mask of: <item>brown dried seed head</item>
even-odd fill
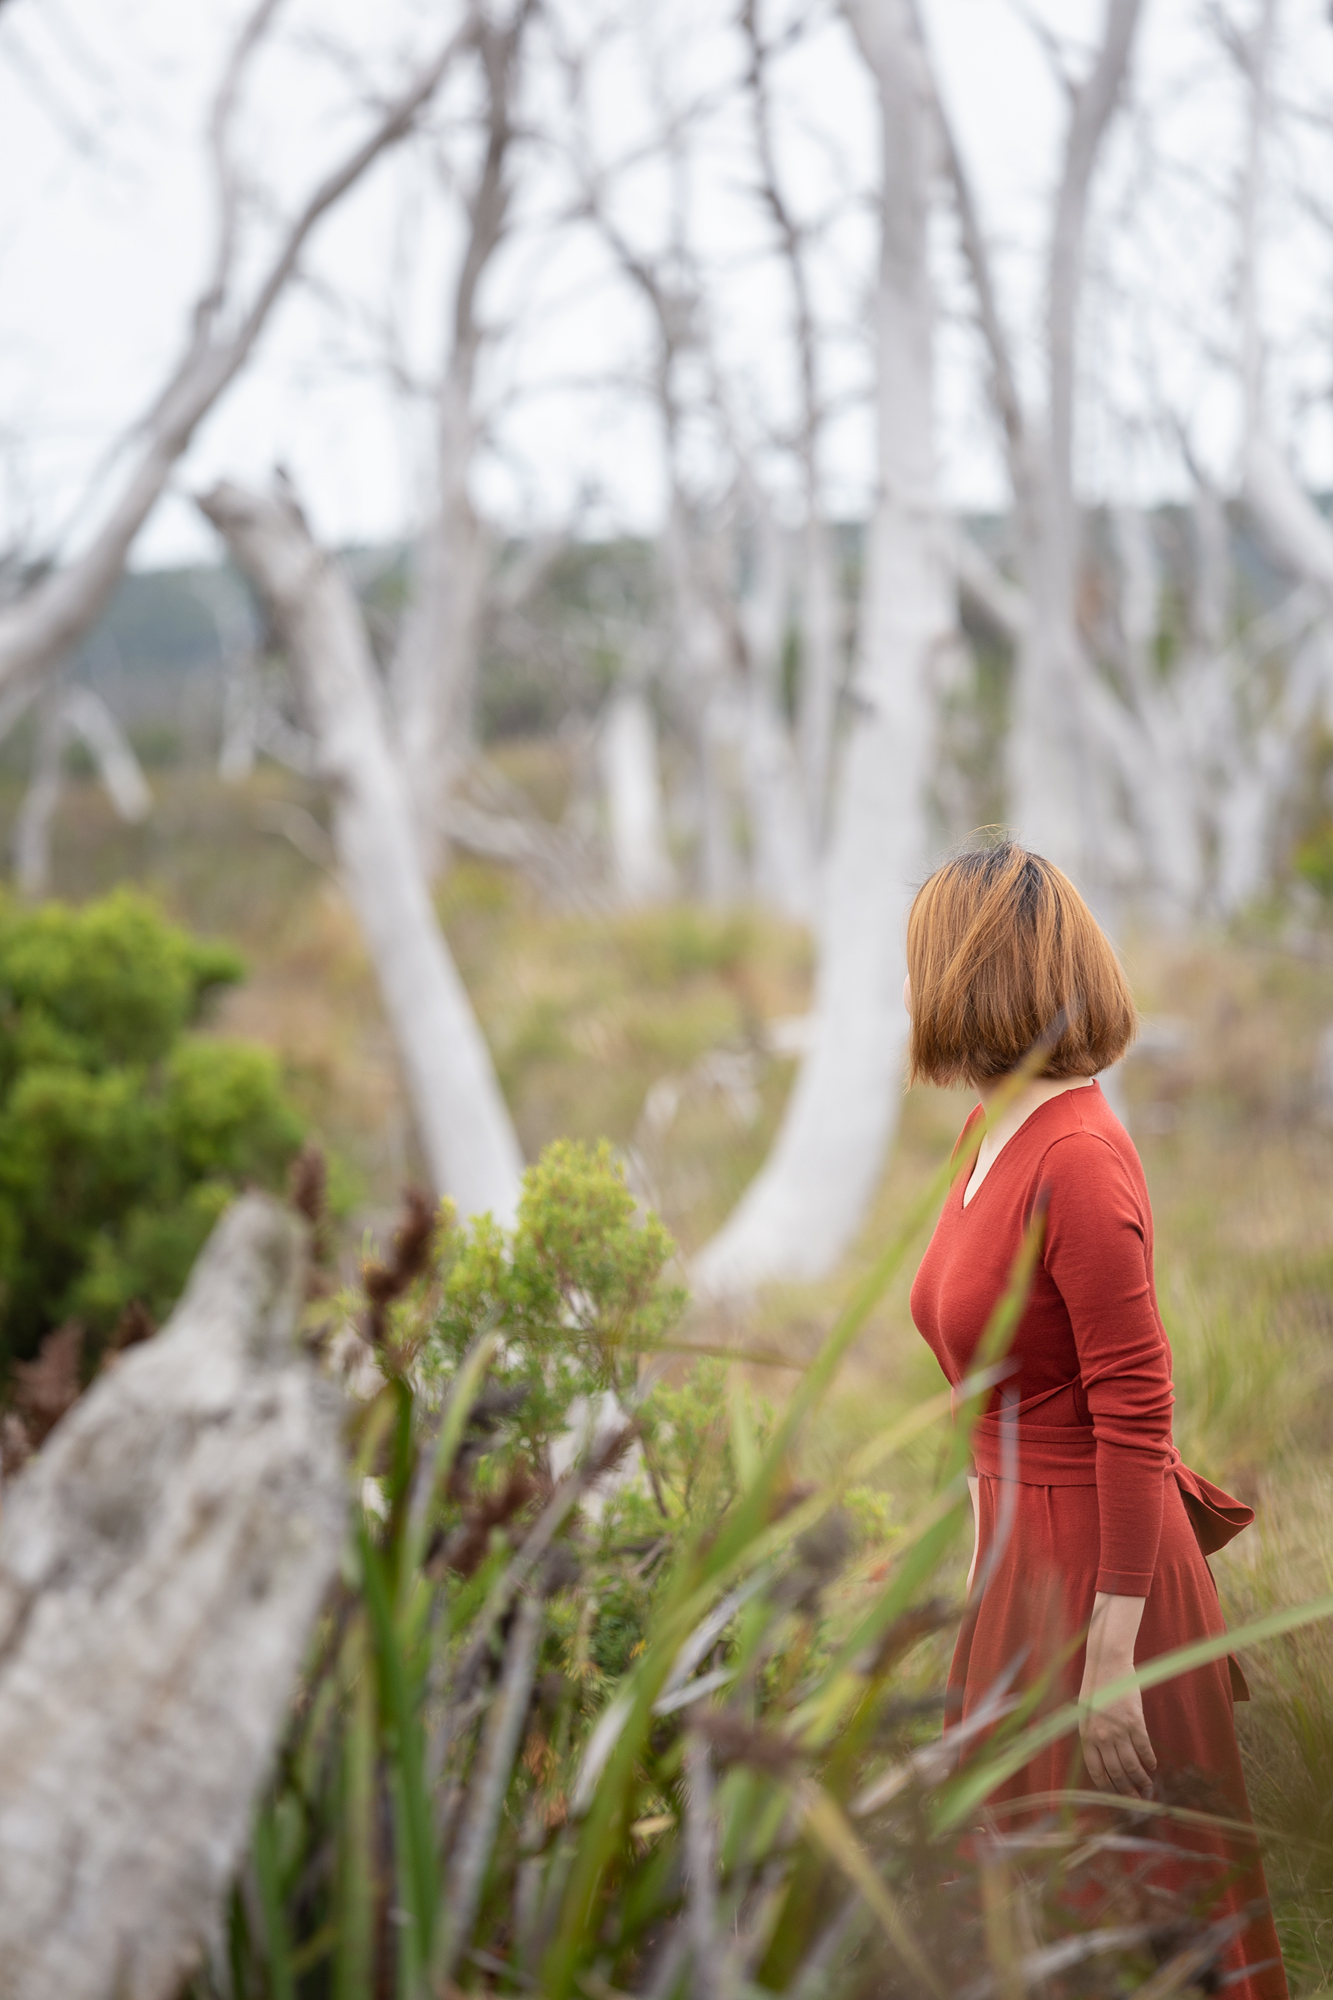
[[[14,1363],[14,1404],[34,1445],[40,1444],[82,1393],[81,1362],[85,1329],[78,1322],[70,1321],[45,1336],[35,1361]]]
[[[315,1229],[319,1229],[327,1217],[327,1163],[323,1152],[314,1142],[307,1142],[293,1159],[289,1172],[289,1197],[292,1205]]]

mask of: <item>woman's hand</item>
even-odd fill
[[[1141,1694],[1136,1687],[1105,1707],[1085,1714],[1079,1723],[1084,1760],[1091,1783],[1096,1789],[1114,1791],[1125,1796],[1150,1797],[1157,1761],[1145,1725]],[[1080,1701],[1087,1702],[1101,1689],[1133,1672],[1135,1642],[1145,1600],[1098,1593],[1089,1632]]]

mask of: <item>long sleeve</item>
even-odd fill
[[[1151,1588],[1161,1530],[1164,1474],[1169,1461],[1173,1399],[1168,1349],[1156,1311],[1150,1279],[1145,1198],[1116,1149],[1095,1133],[1081,1132],[1058,1139],[1046,1152],[1041,1179],[1050,1197],[1042,1261],[1068,1310],[1078,1356],[1081,1381],[1094,1431],[1100,1530],[1098,1591],[1145,1597]]]

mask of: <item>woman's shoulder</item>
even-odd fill
[[[1050,1114],[1043,1132],[1042,1177],[1051,1181],[1069,1179],[1127,1182],[1146,1197],[1146,1184],[1139,1156],[1128,1132],[1113,1110],[1099,1084],[1068,1091],[1050,1102]]]

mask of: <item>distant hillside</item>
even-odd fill
[[[227,566],[203,566],[129,574],[121,583],[108,612],[71,661],[72,674],[96,687],[156,762],[193,754],[211,755],[220,730],[225,650],[259,631],[258,615],[244,581]],[[524,612],[522,648],[516,653],[497,631],[480,676],[481,731],[486,737],[547,733],[569,712],[594,707],[615,669],[615,660],[589,650],[586,615],[592,605],[617,600],[621,615],[651,623],[660,615],[655,553],[647,542],[628,538],[604,544],[573,544],[562,553]],[[385,644],[403,597],[407,563],[403,547],[348,550],[345,557],[359,590],[373,611],[372,626],[378,644]],[[1163,577],[1167,622],[1187,595],[1191,559],[1189,515],[1179,506],[1165,506],[1154,514],[1154,535]],[[1247,616],[1276,600],[1287,587],[1242,524],[1232,538],[1240,613]],[[993,514],[968,518],[967,530],[1003,564],[1011,539],[1007,518]],[[855,594],[861,536],[858,524],[841,524],[837,532],[845,589]],[[1102,515],[1090,522],[1087,548],[1104,588],[1114,540]],[[1322,511],[1333,511],[1328,495],[1319,497]],[[523,553],[511,544],[506,561]]]

